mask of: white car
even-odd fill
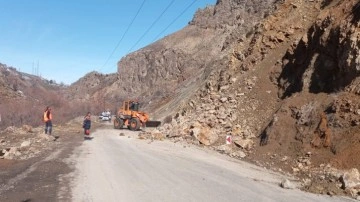
[[[101,120],[104,121],[111,121],[111,116],[103,116]]]
[[[99,116],[99,120],[104,121],[111,121],[111,117],[113,116],[109,115],[105,114],[107,115],[101,115]]]

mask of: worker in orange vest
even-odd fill
[[[52,116],[51,109],[48,105],[48,108],[47,106],[44,112],[43,119],[45,123],[45,134],[47,134],[51,135],[52,131]]]

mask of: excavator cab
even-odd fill
[[[135,101],[130,101],[129,104],[130,104],[129,109],[133,111],[139,111],[139,103]]]

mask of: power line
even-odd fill
[[[153,41],[157,40],[159,36],[160,36],[174,23],[190,8],[197,0],[194,0],[191,4],[186,7],[185,10],[182,11],[169,25],[156,36],[153,40]]]
[[[176,0],[172,0],[165,9],[160,15],[151,25],[146,31],[134,45],[130,48],[128,52],[130,52],[143,38],[150,30],[159,20],[163,15],[175,1]]]
[[[108,62],[115,52],[117,48],[118,48],[124,37],[125,36],[132,25],[140,12],[140,11],[142,8],[146,0],[144,0],[141,5],[136,14],[129,25],[128,26],[126,30],[117,44],[110,55],[107,59],[103,66],[100,69],[104,68],[105,66]]]
[[[128,53],[132,51],[135,46],[140,42],[151,29],[160,19],[164,14],[170,7],[175,1],[176,0],[172,0],[160,15],[151,25],[146,31],[137,41],[128,51]],[[118,47],[122,41],[124,37],[132,25],[138,15],[144,4],[146,0],[144,0],[137,12],[137,13],[131,22],[122,36],[120,40],[104,64],[101,69],[105,67],[105,66],[113,55]],[[155,37],[153,41],[154,41],[160,36],[172,25],[190,8],[192,7],[197,0],[195,0],[185,8],[180,14]]]

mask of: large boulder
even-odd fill
[[[200,126],[195,126],[191,131],[191,133],[200,143],[205,145],[208,146],[214,144],[218,139],[218,135],[212,130],[208,127]]]

